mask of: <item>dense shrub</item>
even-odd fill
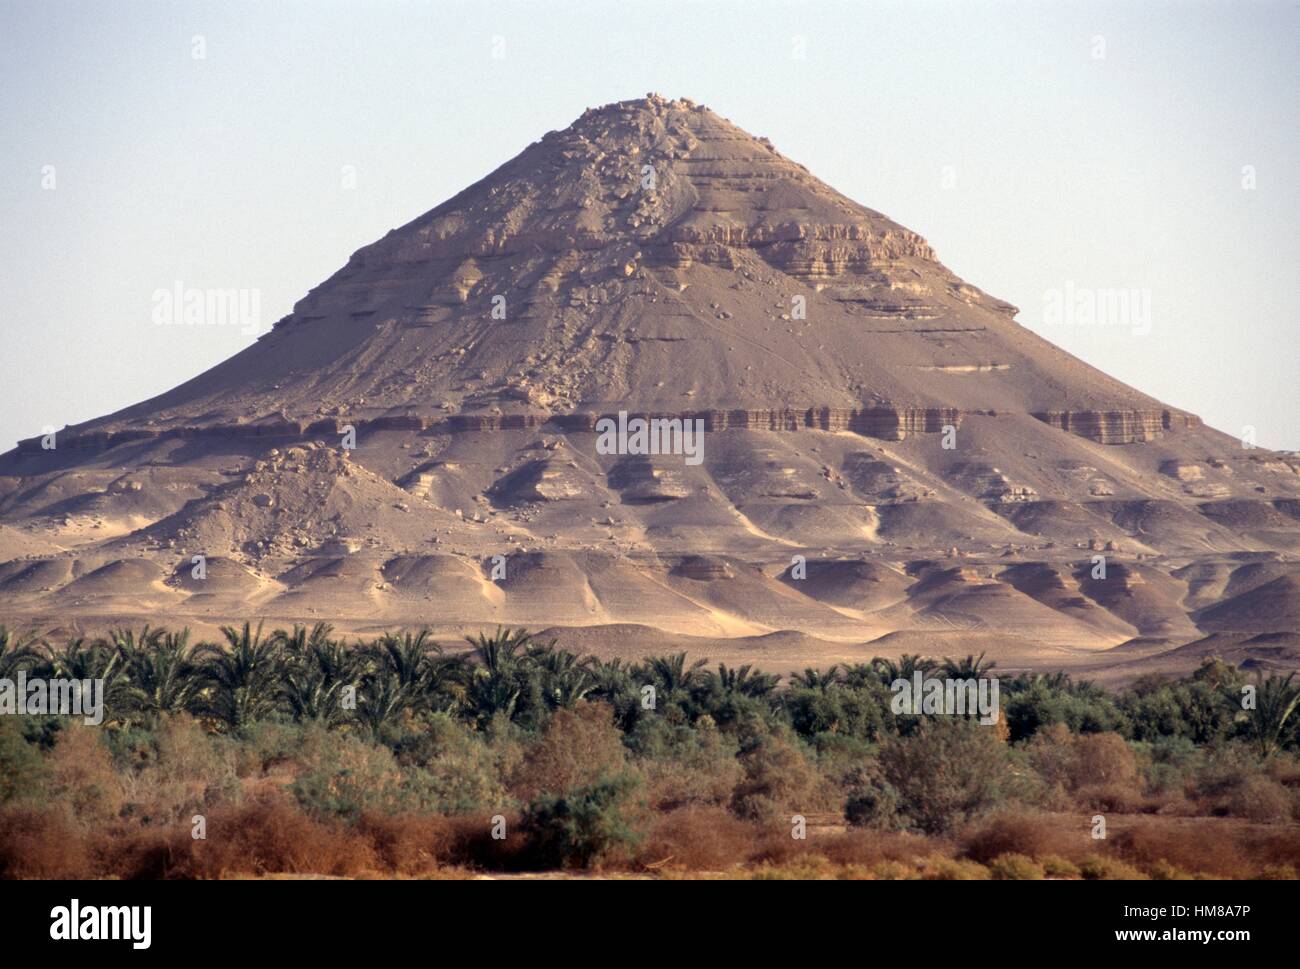
[[[111,754],[103,741],[103,732],[96,728],[76,723],[62,730],[53,749],[46,758],[47,773],[43,787],[43,798],[52,809],[68,810],[77,820],[88,823],[101,823],[113,820],[119,816],[125,800],[120,779],[114,767]]]
[[[900,793],[888,782],[877,777],[863,782],[847,799],[845,810],[846,819],[852,826],[886,830],[903,829],[909,825],[909,816],[904,807]]]
[[[421,790],[412,790],[389,750],[349,736],[336,736],[307,762],[293,784],[292,790],[299,804],[311,815],[322,818],[337,817],[356,819],[363,813],[386,814],[399,813],[411,807]]]
[[[1261,775],[1244,778],[1227,796],[1225,807],[1228,815],[1260,822],[1273,822],[1290,820],[1292,816],[1292,797],[1285,787],[1267,777]]]
[[[68,813],[25,803],[13,802],[0,806],[0,879],[77,879],[95,877],[85,830]]]
[[[42,785],[45,766],[39,748],[26,739],[20,718],[13,716],[0,716],[0,805],[25,795],[33,794]]]
[[[627,760],[621,732],[614,726],[611,708],[602,703],[581,703],[572,710],[557,710],[535,742],[529,746],[509,782],[510,791],[526,803],[545,793],[555,793],[594,783],[597,778],[620,773]]]
[[[962,852],[972,859],[987,864],[1002,854],[1017,852],[1037,858],[1055,856],[1076,861],[1095,846],[1083,821],[1071,819],[1068,828],[1047,813],[1001,812],[972,825],[961,834]]]
[[[792,725],[796,732],[805,737],[814,737],[826,733],[869,740],[877,739],[885,729],[891,694],[881,686],[875,685],[853,688],[836,682],[824,687],[792,686],[783,699]]]
[[[816,811],[827,804],[822,791],[822,781],[809,757],[793,741],[773,732],[764,731],[752,734],[745,741],[738,759],[743,775],[731,796],[731,808],[738,817],[761,822],[788,824],[793,815]]]
[[[745,772],[737,759],[737,742],[716,728],[708,718],[693,727],[671,723],[655,718],[644,718],[627,738],[637,768],[645,778],[647,799],[658,810],[673,810],[689,805],[726,805]]]
[[[639,853],[642,863],[653,870],[719,871],[744,862],[754,853],[759,834],[752,825],[741,820],[720,807],[693,806],[658,815]]]
[[[541,868],[589,867],[628,857],[644,836],[638,825],[633,797],[639,785],[638,777],[626,771],[615,776],[601,778],[592,783],[561,794],[545,794],[530,804],[524,815],[523,828],[531,840],[530,851],[534,862]]]
[[[1122,700],[1131,728],[1133,738],[1139,740],[1154,740],[1161,737],[1184,737],[1197,744],[1207,744],[1226,738],[1234,729],[1234,711],[1225,694],[1226,685],[1215,686],[1210,680],[1188,682],[1137,684]]]
[[[988,866],[994,880],[1042,880],[1045,876],[1044,868],[1026,855],[1012,852],[999,855]]]
[[[120,772],[125,794],[124,814],[146,823],[175,823],[187,820],[195,814],[238,803],[243,795],[236,764],[236,747],[223,737],[209,734],[193,719],[183,715],[161,716],[154,730],[137,733],[128,752],[127,767]]]
[[[443,815],[453,815],[475,812],[495,813],[512,805],[512,799],[503,782],[503,762],[510,762],[510,751],[503,749],[509,742],[493,744],[481,733],[462,725],[445,714],[435,714],[428,719],[424,730],[399,746],[398,761],[406,773],[405,782],[410,798],[424,810]]]
[[[1011,741],[1025,740],[1044,727],[1061,725],[1074,732],[1122,731],[1127,727],[1125,714],[1110,696],[1088,686],[1053,685],[1038,679],[1025,687],[1012,681],[1004,707]]]
[[[991,729],[964,719],[924,721],[913,737],[885,742],[880,752],[880,779],[897,793],[897,811],[913,826],[927,833],[942,833],[993,808],[1001,800],[1006,781],[1007,754]]]

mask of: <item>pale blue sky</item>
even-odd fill
[[[0,450],[49,426],[79,422],[158,393],[235,353],[254,338],[235,327],[160,327],[152,324],[153,292],[174,286],[260,290],[264,329],[357,249],[472,183],[549,130],[566,126],[587,107],[657,92],[701,101],[776,147],[843,192],[926,236],[949,267],[974,284],[1021,307],[1020,321],[1100,368],[1235,435],[1254,424],[1260,445],[1300,449],[1300,313],[1296,312],[1300,250],[1300,7],[1295,3],[660,3],[116,2],[0,1],[0,353],[5,365]],[[1043,320],[1046,291],[1074,287],[1150,289],[1152,329],[1145,337],[1119,327],[1050,326]],[[355,167],[356,188],[342,189],[342,166]],[[42,188],[43,166],[54,166],[55,189]],[[1246,165],[1255,167],[1256,189],[1241,187]],[[203,36],[206,58],[192,57],[194,35]]]

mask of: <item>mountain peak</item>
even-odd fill
[[[894,434],[933,423],[940,414],[1011,412],[1032,414],[1101,440],[1146,437],[1178,421],[1156,402],[1072,359],[1014,324],[1015,309],[955,277],[919,235],[841,194],[772,147],[700,104],[652,95],[589,109],[567,129],[553,131],[454,197],[354,253],[345,266],[310,292],[252,348],[163,396],[77,430],[112,434],[145,424],[160,431],[194,425],[296,422],[305,427],[322,418],[488,421],[503,415],[537,423],[562,414],[581,420],[611,409],[744,413],[746,420],[782,424],[816,413],[824,426],[869,426],[879,410]],[[1120,414],[1118,418],[1071,417],[1076,413]]]

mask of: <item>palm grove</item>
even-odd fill
[[[269,809],[304,826],[298,840],[367,836],[364,866],[396,870],[393,825],[404,825],[426,867],[703,866],[766,865],[829,841],[789,846],[792,816],[828,818],[865,845],[908,837],[982,873],[964,836],[1015,811],[1066,819],[1096,811],[1159,817],[1232,817],[1278,825],[1300,818],[1299,685],[1278,673],[1253,677],[1212,658],[1185,679],[1146,678],[1117,693],[1060,673],[1001,676],[1002,717],[988,728],[967,717],[895,715],[890,684],[914,675],[977,680],[995,668],[981,656],[939,662],[911,655],[784,676],[665,654],[636,663],[579,656],[516,629],[476,636],[452,653],[421,630],[350,643],[324,625],[265,631],[249,624],[223,628],[224,643],[191,643],[187,633],[152,628],[60,643],[0,628],[0,677],[100,680],[104,691],[104,728],[53,716],[0,717],[0,854],[0,874],[17,877],[61,872],[58,852],[34,847],[58,838],[87,838],[90,874],[220,874],[231,870],[349,868],[336,858],[294,854],[268,862],[265,848],[226,846],[215,871],[199,857],[218,849],[179,834],[197,815],[248,828]],[[411,819],[447,819],[439,834],[410,835]],[[490,843],[487,818],[497,818],[518,836]],[[1043,871],[1041,861],[1025,856],[1026,871]],[[167,847],[144,852],[142,838]]]

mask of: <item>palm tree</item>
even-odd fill
[[[314,721],[333,727],[351,719],[355,705],[346,702],[350,694],[354,696],[368,666],[368,657],[362,651],[349,649],[343,643],[327,638],[328,626],[322,635],[296,641],[284,667],[283,697],[295,719],[301,721]]]
[[[403,684],[397,675],[387,670],[378,670],[365,677],[358,700],[356,718],[367,730],[373,739],[378,739],[385,727],[400,721],[413,706],[418,697],[413,688]]]
[[[154,650],[165,634],[165,630],[158,628],[152,628],[147,623],[142,629],[138,636],[130,628],[114,629],[110,630],[108,641],[116,649],[130,653],[141,650]]]
[[[131,707],[152,716],[193,711],[202,685],[189,641],[189,629],[177,634],[156,631],[152,636],[146,626],[145,634],[138,640],[128,634],[114,637],[119,651],[125,659],[129,684],[127,694]]]
[[[604,698],[635,688],[634,671],[624,660],[617,658],[604,662],[594,657],[589,666],[589,670],[596,684],[594,692]]]
[[[1282,746],[1289,720],[1300,705],[1300,684],[1291,685],[1296,673],[1291,672],[1284,679],[1281,675],[1270,673],[1263,681],[1257,681],[1254,708],[1247,711],[1249,731],[1259,751],[1261,759],[1266,759]]]
[[[706,709],[708,692],[715,679],[705,671],[707,660],[703,659],[688,663],[686,652],[678,654],[647,658],[633,673],[639,681],[638,690],[643,695],[648,686],[653,692],[653,709],[673,721],[693,722]]]
[[[841,669],[841,680],[845,685],[855,689],[859,689],[877,684],[880,680],[879,668],[872,663],[858,663],[856,664],[842,664]]]
[[[98,681],[102,684],[101,700],[106,721],[113,720],[130,705],[130,682],[127,675],[127,661],[125,655],[116,645],[116,638],[124,634],[113,632],[111,641],[97,639],[88,645],[83,637],[75,637],[67,642],[62,650],[53,654],[51,665],[51,678],[62,679]],[[146,627],[138,642],[145,643],[153,641],[157,637]],[[125,634],[125,639],[134,644],[138,641],[129,634]]]
[[[702,670],[707,664],[707,659],[700,659],[687,666],[686,661],[687,653],[682,652],[674,655],[649,658],[646,662],[644,669],[660,692],[669,695],[689,692],[691,688],[699,684],[702,678]]]
[[[985,662],[986,653],[982,652],[977,658],[972,654],[959,661],[948,658],[944,659],[940,669],[944,676],[951,679],[979,679],[985,677],[997,664],[992,661]]]
[[[475,664],[467,684],[466,702],[470,710],[481,723],[500,713],[513,720],[521,713],[521,703],[527,684],[527,648],[532,642],[531,635],[522,629],[510,630],[499,627],[491,637],[481,633],[476,637],[467,637]]]
[[[736,669],[730,669],[724,664],[720,664],[716,675],[718,685],[724,694],[733,694],[755,698],[761,698],[770,695],[777,687],[781,679],[781,675],[761,672],[754,669],[748,663]]]
[[[291,658],[305,655],[313,647],[328,642],[333,628],[329,623],[317,622],[309,633],[305,625],[295,624],[290,632],[279,628],[273,632],[272,638],[280,643]]]
[[[547,644],[530,646],[528,653],[528,660],[535,665],[541,676],[543,694],[552,709],[571,708],[594,691],[597,684],[589,669],[593,660],[590,656],[584,658],[570,652],[555,648],[555,642]]]
[[[588,669],[594,685],[589,695],[610,705],[614,711],[615,721],[624,732],[631,731],[642,713],[640,686],[636,678],[636,669],[618,658],[606,662],[593,658]]]
[[[215,644],[204,644],[196,650],[196,656],[202,660],[203,695],[198,708],[206,715],[222,724],[232,733],[243,733],[253,721],[271,716],[279,707],[284,668],[283,646],[274,636],[263,638],[261,623],[254,633],[246,621],[241,631],[228,626],[221,627],[228,649]]]
[[[1063,691],[1068,690],[1071,686],[1071,678],[1069,673],[1062,671],[1054,671],[1043,675],[1042,681],[1047,688],[1056,691]]]
[[[515,670],[521,658],[521,654],[532,642],[531,634],[522,629],[514,630],[498,628],[491,638],[481,633],[476,637],[466,637],[466,642],[471,646],[473,656],[482,669],[490,675],[499,675]]]
[[[911,680],[918,671],[924,676],[934,669],[936,665],[934,660],[922,657],[917,654],[902,654],[897,662],[883,657],[877,657],[872,660],[872,666],[876,668],[880,682],[887,687],[900,679]]]
[[[6,625],[0,625],[0,678],[13,678],[20,670],[29,669],[43,660],[47,646],[42,638],[32,633],[21,634],[11,630]]]
[[[385,634],[366,648],[379,667],[395,675],[403,686],[413,693],[420,705],[434,707],[442,706],[446,699],[446,688],[455,681],[461,664],[458,658],[444,656],[442,647],[432,639],[429,629],[421,629],[418,633]]]
[[[477,668],[467,687],[465,702],[468,709],[482,725],[497,715],[503,715],[510,720],[515,720],[523,690],[522,686],[511,677],[489,673]]]
[[[824,693],[840,682],[838,665],[833,665],[827,669],[823,671],[812,668],[807,668],[801,673],[791,675],[792,684],[811,690],[815,690]]]

